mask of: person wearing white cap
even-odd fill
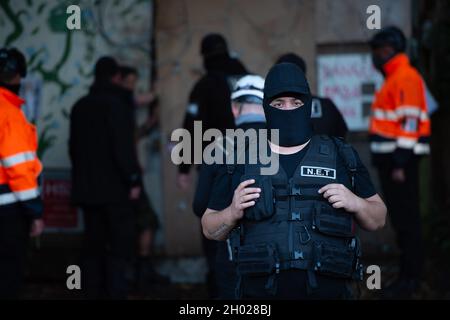
[[[231,97],[232,112],[234,116],[236,127],[243,130],[252,129],[262,129],[266,127],[264,112],[262,105],[263,97],[264,79],[257,75],[247,75],[240,78],[236,83],[232,92]],[[227,243],[210,241],[216,245],[216,255],[209,258],[214,260],[209,262],[210,269],[210,273],[217,289],[218,299],[234,299],[235,295],[235,288],[237,279],[233,263],[229,261]],[[196,215],[201,218],[209,203],[213,186],[216,183],[216,179],[222,171],[228,170],[227,165],[214,164],[210,165],[203,164],[200,169],[198,181],[193,203],[193,210]]]

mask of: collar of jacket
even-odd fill
[[[264,123],[266,122],[265,115],[263,114],[258,114],[248,113],[250,114],[245,114],[238,116],[235,120],[236,127],[246,123],[251,123],[260,122]]]
[[[4,88],[0,87],[0,100],[6,100],[13,105],[19,108],[21,107],[21,105],[26,101],[24,100],[12,92]]]
[[[383,68],[385,72],[386,76],[388,76],[392,74],[397,70],[402,67],[409,64],[410,63],[409,59],[407,55],[403,53],[400,53],[396,55],[385,64]]]

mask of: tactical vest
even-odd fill
[[[330,183],[342,183],[352,191],[354,182],[353,176],[356,169],[356,159],[350,146],[339,139],[321,135],[312,137],[309,148],[304,157],[295,170],[293,177],[288,178],[281,165],[276,175],[268,176],[260,175],[261,164],[245,164],[245,173],[240,180],[256,179],[255,187],[262,188],[260,196],[253,207],[246,209],[244,217],[239,225],[230,233],[229,242],[232,259],[236,264],[238,276],[251,275],[267,275],[269,280],[266,289],[273,287],[274,276],[282,270],[293,269],[307,270],[310,288],[317,288],[316,274],[326,275],[346,279],[362,279],[362,266],[360,262],[361,251],[359,241],[355,234],[354,216],[343,209],[335,209],[317,190]],[[351,179],[338,180],[337,164],[338,156],[342,158],[347,169],[344,175],[349,175]]]

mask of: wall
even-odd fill
[[[253,72],[264,76],[278,56],[288,51],[294,51],[304,57],[310,66],[310,74],[313,84],[315,80],[314,60],[315,48],[313,40],[315,36],[314,23],[314,1],[299,1],[285,0],[281,1],[261,0],[236,1],[222,0],[216,1],[196,0],[184,1],[163,0],[157,1],[156,40],[157,46],[158,88],[160,88],[163,140],[166,147],[163,157],[164,171],[164,192],[166,196],[164,209],[167,226],[166,230],[167,250],[169,254],[177,255],[192,253],[200,253],[200,237],[199,220],[191,213],[192,191],[185,195],[174,187],[176,176],[176,168],[171,162],[168,142],[172,130],[181,126],[190,90],[202,72],[202,62],[199,52],[200,42],[203,36],[211,32],[220,32],[225,36],[233,53]],[[193,189],[195,185],[195,179],[193,179]]]
[[[117,1],[93,1],[89,0],[73,1],[19,0],[1,0],[0,5],[0,46],[18,47],[25,53],[29,66],[28,82],[39,89],[40,94],[35,96],[40,106],[37,122],[41,140],[40,144],[44,149],[43,161],[46,168],[70,168],[70,163],[67,151],[68,129],[68,116],[73,103],[86,93],[92,80],[93,65],[100,56],[108,54],[116,56],[121,62],[138,66],[141,74],[140,88],[148,88],[150,64],[151,4],[151,0]],[[66,26],[66,7],[71,4],[78,4],[82,11],[82,19],[81,30],[69,31]]]
[[[53,171],[68,171],[70,167],[67,144],[69,123],[68,119],[71,108],[78,98],[86,94],[93,79],[93,68],[97,59],[104,55],[111,55],[117,58],[120,63],[137,67],[140,74],[139,91],[147,90],[150,84],[152,19],[153,0],[130,0],[126,1],[112,0],[104,1],[84,0],[69,1],[41,0],[0,0],[0,46],[16,47],[26,54],[29,72],[24,84],[25,91],[20,94],[27,99],[27,105],[22,108],[30,119],[37,122],[39,137],[39,152],[44,165],[44,175],[50,176]],[[140,142],[141,159],[145,172],[145,184],[148,190],[157,189],[149,195],[157,212],[161,216],[159,156],[154,151],[152,147],[155,137]],[[66,8],[72,4],[80,5],[81,11],[81,30],[68,30],[66,26],[67,15]],[[145,110],[139,112],[138,118],[145,120]]]

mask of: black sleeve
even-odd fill
[[[189,97],[187,109],[184,117],[183,124],[183,128],[189,132],[191,137],[195,136],[194,135],[194,121],[200,120],[200,105],[201,89],[201,82],[197,82],[197,83],[192,90]],[[187,164],[183,163],[178,166],[179,173],[188,174],[191,168],[192,164]],[[194,149],[193,147],[193,143],[191,143],[191,157],[193,157],[193,153]]]
[[[20,204],[26,214],[30,216],[33,219],[38,219],[42,218],[43,212],[44,211],[43,202],[41,196],[39,196],[35,198],[30,200],[24,201],[23,200]]]
[[[232,188],[232,176],[227,171],[226,165],[220,165],[215,176],[211,193],[208,204],[208,208],[213,210],[220,211],[226,208],[231,204],[234,192]]]
[[[352,148],[356,158],[357,167],[355,177],[355,191],[356,195],[364,199],[373,196],[377,193],[375,188],[373,184],[369,173],[367,169],[361,160],[358,154],[354,148]]]
[[[198,181],[194,197],[193,204],[193,209],[195,216],[202,217],[204,213],[208,206],[208,202],[210,198],[211,192],[217,172],[218,166],[216,165],[210,165],[202,164],[199,173]]]
[[[138,162],[134,138],[134,125],[131,106],[129,106],[123,101],[119,99],[115,99],[110,101],[109,118],[109,128],[111,133],[113,153],[114,159],[119,168],[122,178],[128,183],[130,187],[140,185],[140,170]]]

